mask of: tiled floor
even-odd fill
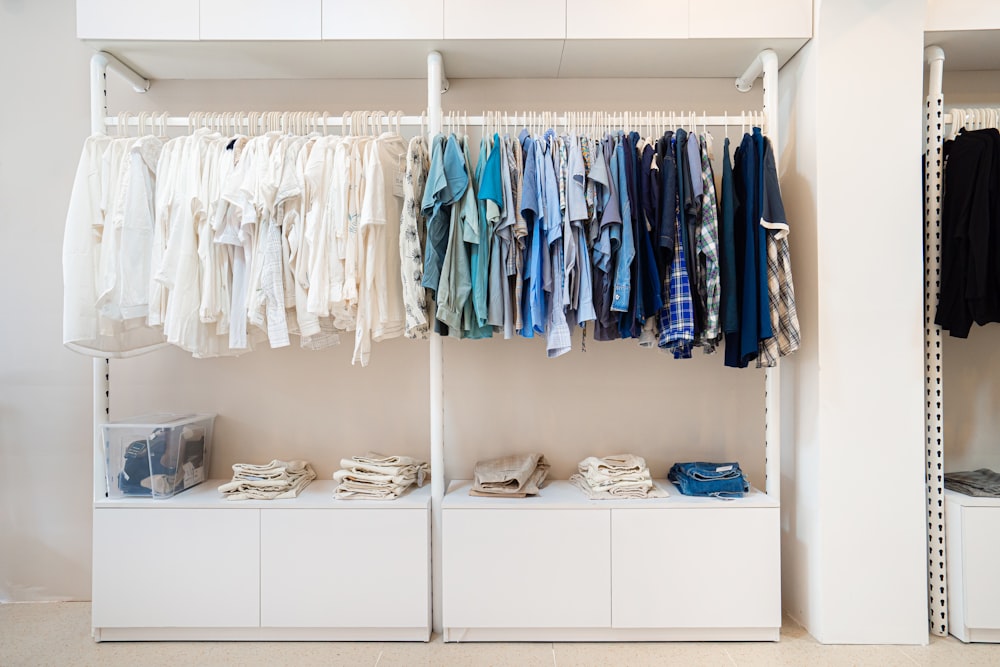
[[[510,665],[525,667],[682,665],[697,666],[789,665],[815,667],[831,665],[876,665],[880,667],[923,665],[957,666],[1000,665],[1000,645],[966,645],[954,639],[932,637],[929,646],[823,646],[787,618],[779,643],[742,643],[576,644],[564,643],[444,644],[437,635],[430,643],[264,643],[218,642],[94,643],[90,635],[90,603],[0,604],[0,666],[8,667],[61,665],[152,667],[160,665],[215,666],[285,665],[362,666],[441,666]]]

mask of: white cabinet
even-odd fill
[[[781,623],[780,582],[779,508],[705,508],[688,509],[612,509],[612,568],[613,626],[619,628],[730,628],[779,627]]]
[[[81,39],[162,40],[199,40],[199,0],[172,0],[168,2],[138,2],[134,0],[77,0],[77,36]]]
[[[355,0],[323,0],[322,11],[322,38],[351,40],[374,39],[442,39],[444,35],[444,0],[366,0],[362,3]]]
[[[322,31],[322,0],[200,0],[200,39],[205,40],[320,40]]]
[[[427,641],[430,636],[430,494],[427,485],[391,502],[335,501],[333,480],[314,481],[295,499],[268,501],[228,501],[219,497],[216,479],[164,500],[130,498],[97,501],[94,512],[93,629],[96,640],[280,640]]]
[[[476,628],[597,628],[610,626],[610,528],[608,512],[573,509],[445,509],[443,521],[443,618],[445,627]]]
[[[479,0],[444,0],[444,38],[452,39],[566,39],[566,0],[506,0],[501,4]]]
[[[972,497],[946,490],[945,494],[946,526],[946,561],[948,595],[949,632],[965,642],[1000,642],[1000,569],[997,565],[1000,560],[1000,499]]]
[[[429,514],[423,509],[339,509],[261,509],[261,626],[266,627],[299,627],[418,628],[427,625],[430,583],[429,576]],[[308,579],[295,583],[295,573],[309,573]]]
[[[735,501],[681,496],[667,481],[658,483],[672,494],[664,499],[591,501],[567,481],[550,481],[536,498],[517,499],[469,497],[470,482],[452,482],[442,505],[443,557],[443,620],[445,641],[777,640],[781,626],[779,503],[758,491]]]
[[[652,3],[645,0],[617,0],[613,6],[613,13],[609,11],[609,4],[603,0],[567,0],[567,39],[682,39],[688,37],[689,21],[689,0],[664,0]]]
[[[744,0],[699,0],[690,2],[689,35],[693,39],[702,38],[807,38],[812,36],[812,0],[759,0],[749,3]]]
[[[93,604],[93,623],[95,627],[140,628],[171,627],[215,627],[224,628],[255,626],[259,624],[259,557],[260,537],[256,512],[234,512],[223,509],[159,509],[109,507],[94,511]]]

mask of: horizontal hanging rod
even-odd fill
[[[304,125],[325,125],[332,127],[349,126],[351,122],[350,118],[343,120],[339,116],[317,117],[307,116]],[[186,127],[190,125],[197,127],[202,124],[198,122],[193,122],[186,116],[170,116],[165,119],[166,125],[170,127]],[[220,113],[215,119],[207,119],[207,124],[211,126],[220,122],[226,125],[238,124],[247,127],[250,121],[246,116],[240,118],[233,116],[225,121]],[[418,126],[429,123],[427,117],[413,116],[404,116],[399,118],[399,124],[405,126]],[[145,125],[160,126],[163,122],[152,112],[144,122]],[[136,115],[129,114],[126,123],[129,127],[137,127],[140,121]],[[109,127],[117,127],[119,122],[117,117],[108,117],[105,121],[105,125]],[[257,120],[257,125],[268,125],[269,121],[263,117]],[[379,124],[384,125],[388,123],[388,118],[384,117]],[[295,124],[295,120],[289,119],[288,124]],[[397,120],[393,119],[390,124],[395,125]],[[371,125],[377,124],[372,119]]]
[[[661,114],[659,118],[655,116],[614,113],[610,114],[595,114],[599,125],[613,124],[650,125],[704,125],[716,127],[748,125],[762,121],[762,114],[714,115],[703,115],[683,113]],[[496,125],[538,125],[542,119],[542,113],[535,115],[501,115],[490,120],[487,116],[454,116],[451,122],[446,115],[444,124],[464,125],[481,127],[491,122]],[[576,120],[571,116],[549,116],[546,121],[550,125],[566,126],[570,125],[585,126],[592,123],[587,112],[583,112]],[[324,118],[307,116],[304,122],[306,126],[316,125],[332,127],[350,126],[350,119],[342,121],[341,117],[331,115]],[[420,126],[429,122],[426,116],[403,116],[398,119],[401,126]],[[164,119],[167,127],[187,127],[193,124],[187,116],[171,116]],[[216,120],[208,120],[208,126],[216,124],[248,126],[249,118],[223,120],[220,115]],[[143,122],[147,125],[161,126],[164,121],[152,114]],[[381,122],[372,119],[369,125],[396,125],[396,119],[383,118]],[[139,117],[130,114],[126,120],[127,127],[139,126]],[[104,120],[107,127],[117,127],[119,123],[118,117],[109,117]],[[260,118],[257,125],[266,125],[268,121]],[[289,120],[289,125],[294,124],[295,120]],[[200,122],[192,125],[199,126]]]
[[[946,125],[948,124],[952,124],[963,121],[972,121],[973,117],[967,114],[965,119],[960,118],[958,113],[947,112],[942,115],[942,123]],[[1000,112],[1000,106],[995,107],[985,107],[963,108],[963,111],[968,112],[973,111],[977,109],[982,110],[995,110]]]

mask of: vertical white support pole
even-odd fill
[[[765,490],[769,496],[780,501],[781,465],[780,366],[765,369]],[[780,131],[778,119],[778,60],[774,51],[768,49],[761,52],[758,57],[762,66],[763,110],[765,115],[767,135],[774,148],[776,165],[777,166]]]
[[[931,634],[948,636],[948,622],[944,496],[943,478],[944,470],[943,403],[942,378],[942,338],[940,328],[934,324],[939,295],[941,271],[941,206],[942,202],[944,117],[943,110],[943,69],[945,54],[938,45],[925,48],[925,58],[929,65],[929,79],[925,113],[925,299],[924,304],[926,477],[927,495],[928,547],[928,599]]]
[[[443,337],[432,331],[430,338],[429,383],[430,416],[432,523],[432,625],[435,632],[442,632],[442,541],[441,537],[442,515],[441,507],[446,487],[444,445]],[[427,56],[428,73],[427,88],[429,132],[432,138],[441,131],[442,115],[442,94],[444,78],[443,58],[439,52],[432,51]]]
[[[92,362],[93,424],[93,447],[94,451],[93,482],[94,500],[105,497],[105,462],[103,443],[102,425],[109,420],[109,359],[94,358]],[[106,76],[108,60],[104,53],[96,53],[90,59],[91,134],[105,134],[105,120],[107,112],[106,99]]]

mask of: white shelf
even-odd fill
[[[702,509],[779,508],[779,502],[754,487],[744,498],[728,500],[713,498],[685,496],[668,480],[654,480],[654,484],[669,494],[666,498],[600,500],[589,500],[578,487],[565,480],[550,480],[543,486],[538,496],[523,498],[493,498],[468,495],[472,485],[472,480],[456,480],[451,482],[442,504],[443,509],[595,509],[668,509],[681,508]]]
[[[952,490],[945,489],[944,494],[947,501],[962,507],[993,507],[1000,508],[1000,498],[981,497],[968,495]]]
[[[217,487],[231,480],[213,479],[166,499],[156,499],[141,497],[132,497],[117,499],[102,499],[95,502],[95,509],[141,508],[154,509],[346,509],[426,509],[430,502],[430,485],[427,481],[422,488],[411,487],[407,493],[397,499],[385,501],[335,499],[334,493],[337,483],[332,480],[315,480],[304,489],[297,498],[268,500],[255,500],[233,501],[223,498]]]

